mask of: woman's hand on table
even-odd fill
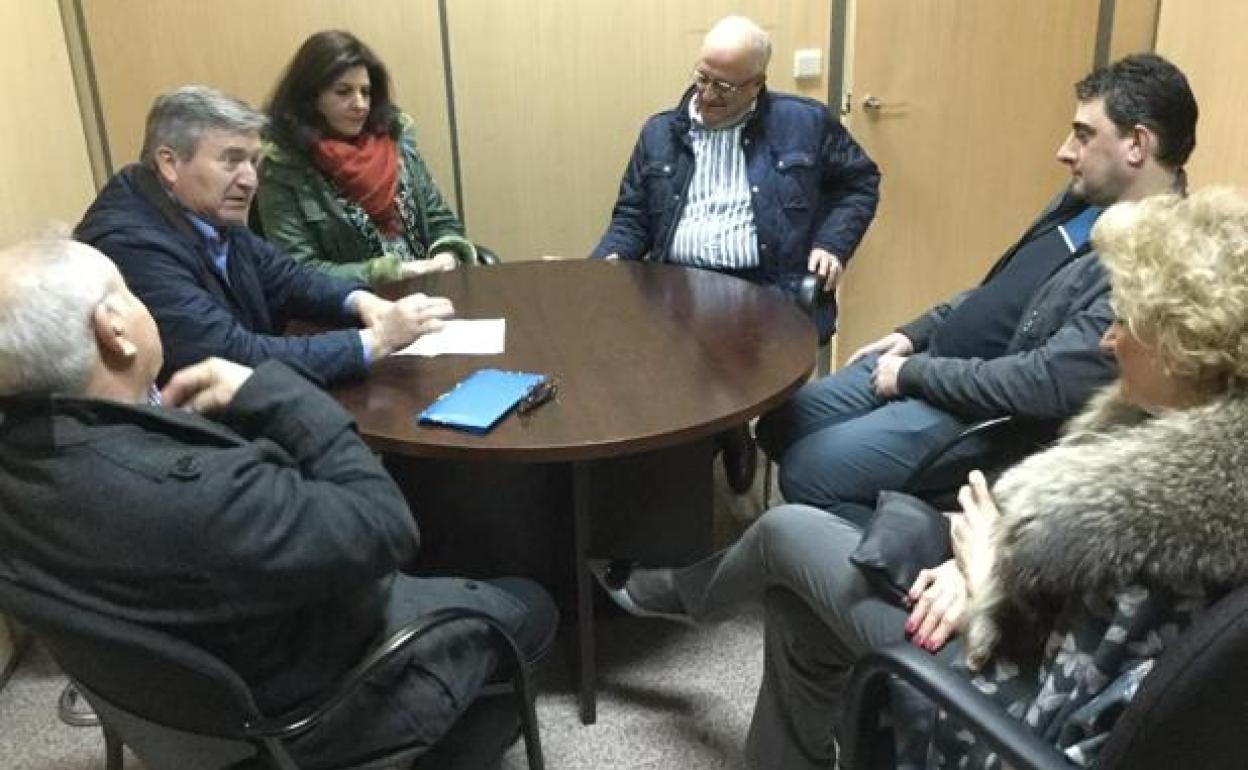
[[[410,278],[434,273],[447,272],[457,269],[459,264],[457,259],[452,253],[443,251],[435,254],[427,259],[404,262],[401,266],[401,274],[403,278]]]

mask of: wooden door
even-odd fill
[[[1200,2],[1166,0],[1162,4],[1157,33],[1157,52],[1169,58],[1184,71],[1196,96],[1200,112],[1197,133],[1197,147],[1188,166],[1190,184],[1194,188],[1215,184],[1248,185],[1248,143],[1245,139],[1244,116],[1248,110],[1248,87],[1242,74],[1248,66],[1248,50],[1242,42],[1248,26],[1248,4],[1240,0],[1204,0]]]
[[[1004,3],[999,0],[865,0],[854,5],[848,127],[882,170],[881,202],[875,221],[848,271],[840,292],[841,316],[837,355],[840,362],[861,345],[882,335],[942,299],[975,284],[1068,178],[1064,168],[1055,161],[1055,152],[1068,130],[1074,106],[1073,83],[1092,69],[1099,5],[1095,0],[1046,0],[1040,3]]]

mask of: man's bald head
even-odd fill
[[[770,60],[772,47],[768,34],[757,24],[745,16],[733,15],[719,20],[708,32],[704,39],[701,53],[703,59],[711,58],[715,59],[735,55],[747,60],[754,74],[761,75],[766,69]]]
[[[147,388],[159,367],[161,352],[153,321],[144,307],[130,294],[112,262],[90,246],[67,239],[30,240],[0,251],[0,395],[20,393],[40,395],[97,395],[117,397]],[[102,374],[128,381],[126,387],[118,387],[116,382],[94,393]]]

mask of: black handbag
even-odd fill
[[[880,493],[874,513],[867,525],[856,549],[850,556],[850,560],[863,574],[877,592],[898,604],[904,605],[906,596],[921,570],[936,567],[952,557],[950,522],[946,516],[923,500],[901,492],[885,491]]]

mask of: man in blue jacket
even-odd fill
[[[674,109],[655,114],[645,124],[623,177],[609,227],[590,256],[665,262],[715,270],[773,287],[795,299],[807,274],[817,275],[828,301],[816,303],[815,320],[822,342],[835,330],[836,307],[833,293],[844,267],[872,221],[878,200],[879,170],[824,105],[811,99],[768,91],[764,85],[772,46],[766,32],[747,17],[729,16],[716,23],[706,35],[690,86]],[[725,454],[730,484],[748,487],[749,473],[733,482],[740,467]]]
[[[674,109],[655,114],[645,124],[624,175],[608,229],[591,254],[595,257],[658,261],[714,269],[795,294],[799,283],[809,272],[819,276],[824,291],[832,293],[843,270],[875,214],[880,176],[877,168],[823,104],[807,98],[770,92],[764,87],[771,46],[767,34],[750,19],[732,15],[717,22],[707,34],[688,89]],[[835,323],[835,305],[829,303],[817,319],[822,339],[831,333]]]
[[[256,167],[265,117],[238,100],[204,86],[186,86],[158,96],[149,114],[140,163],[123,168],[107,183],[76,229],[76,236],[109,256],[158,322],[166,359],[159,380],[163,383],[172,372],[212,355],[252,367],[272,358],[300,365],[331,382],[362,376],[368,364],[439,328],[454,312],[449,300],[416,294],[391,303],[367,291],[364,285],[338,279],[293,261],[282,250],[247,230],[247,216],[257,185]],[[332,326],[364,326],[305,336],[281,336],[282,329],[289,320],[304,320]]]

